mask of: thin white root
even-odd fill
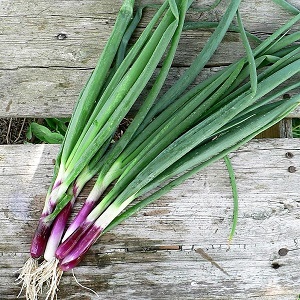
[[[85,289],[93,293],[99,298],[100,298],[99,294],[97,292],[90,288],[84,286],[80,283],[78,281],[75,275],[74,270],[73,268],[72,270],[73,278],[74,278],[76,283],[81,287],[84,289]]]
[[[62,273],[63,272],[59,270],[58,265],[59,261],[54,258],[50,261],[45,261],[37,268],[35,273],[33,275],[33,280],[35,285],[35,289],[38,295],[43,293],[43,287],[46,285],[48,289],[47,294],[47,296],[45,300],[50,299],[54,299],[57,289]]]
[[[23,290],[25,290],[26,299],[29,300],[37,300],[37,294],[35,289],[35,285],[33,283],[34,278],[33,277],[38,267],[38,261],[30,257],[24,264],[22,268],[20,269],[20,273],[17,279],[18,283],[18,284],[22,283],[22,286],[20,292],[17,297],[19,298]]]
[[[57,294],[58,288],[60,281],[61,278],[64,272],[57,267],[56,268],[57,269],[53,270],[53,276],[52,276],[48,291],[45,300],[52,300],[57,299]],[[58,260],[57,262],[57,266],[58,266]]]

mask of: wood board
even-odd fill
[[[232,197],[227,173],[223,162],[216,163],[106,235],[93,247],[75,274],[80,283],[96,291],[103,299],[197,299],[201,300],[228,299],[297,300],[300,294],[299,285],[299,178],[300,146],[297,140],[273,139],[260,141],[253,141],[231,155],[237,177],[240,199],[240,216],[236,236],[229,249],[227,241],[232,217]],[[0,117],[56,117],[69,116],[82,86],[92,70],[108,36],[121,1],[72,1],[2,0],[0,7]],[[1,260],[0,267],[0,299],[16,299],[19,289],[14,281],[21,266],[28,256],[29,244],[43,205],[46,189],[50,179],[57,146],[34,145],[0,146],[0,224],[2,231],[0,245]],[[263,1],[242,1],[241,12],[247,29],[260,37],[265,38],[291,16],[269,0]],[[212,31],[185,32],[167,84],[171,85],[189,64],[202,47]],[[238,33],[227,34],[219,49],[198,80],[220,69],[244,53]],[[100,299],[91,292],[80,287],[69,272],[62,278],[58,299]],[[192,12],[187,18],[218,21],[228,0],[213,14]],[[145,24],[152,10],[148,10],[141,25]],[[297,109],[290,117],[300,117]],[[213,1],[201,1],[200,5],[207,5]],[[298,5],[298,0],[290,0],[294,5]],[[81,200],[88,194],[85,190]]]
[[[0,7],[0,104],[0,117],[69,117],[80,90],[94,67],[98,58],[111,31],[121,1],[97,0],[82,1],[66,0],[62,1],[54,0],[50,2],[33,0],[28,1],[20,0],[15,1],[3,0]],[[270,0],[264,1],[243,1],[240,10],[246,29],[261,38],[267,37],[281,25],[292,16]],[[187,67],[201,50],[211,33],[211,30],[184,31],[174,62],[174,68],[169,79],[169,84],[173,83],[179,68]],[[210,61],[204,74],[213,71],[210,67],[218,67],[227,65],[244,55],[245,51],[238,33],[229,32]],[[187,16],[187,21],[194,20],[219,21],[229,1],[224,0],[214,12],[199,12],[195,9]],[[151,9],[145,9],[145,15],[138,30],[142,29],[153,12]],[[213,1],[195,1],[195,7],[206,7]],[[300,116],[297,109],[291,116],[296,117]],[[297,0],[290,0],[292,4],[297,5]],[[294,28],[300,28],[298,23]],[[144,3],[148,1],[139,1]]]
[[[232,219],[232,196],[227,171],[223,162],[218,162],[206,169],[103,236],[91,249],[83,262],[75,271],[76,278],[81,284],[94,290],[100,295],[100,299],[232,299],[273,299],[296,300],[300,292],[298,283],[300,279],[299,264],[299,250],[300,203],[299,191],[300,145],[298,140],[283,139],[253,140],[231,156],[236,175],[240,202],[238,226],[235,237],[229,248],[227,241]],[[1,260],[0,265],[0,294],[2,300],[15,299],[19,289],[14,281],[22,264],[28,257],[29,244],[41,210],[53,166],[53,160],[58,150],[57,146],[42,145],[0,146],[0,185],[2,189],[0,199],[0,226],[2,230],[0,245]],[[64,274],[57,299],[98,299],[94,294],[78,286],[71,272]],[[285,256],[279,254],[279,249],[288,249]],[[87,194],[87,189],[81,198],[81,202]]]

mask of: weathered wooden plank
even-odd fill
[[[1,93],[5,99],[0,107],[0,117],[14,116],[15,117],[30,117],[70,116],[72,112],[74,104],[81,89],[84,85],[92,70],[65,69],[55,68],[35,68],[33,73],[32,69],[24,68],[14,70],[0,71],[0,76],[4,84]],[[165,90],[173,84],[176,79],[183,73],[184,68],[174,68],[170,72],[168,79],[163,90]],[[211,68],[206,68],[202,73],[197,82],[218,71],[220,68],[215,67]]]
[[[70,115],[77,95],[90,71],[95,65],[96,61],[108,37],[121,1],[54,1],[50,2],[33,0],[27,1],[21,0],[13,1],[5,0],[1,2],[0,13],[0,97],[1,101],[0,112],[0,117],[47,116],[63,116]],[[244,1],[241,6],[241,13],[244,17],[247,29],[261,36],[266,36],[280,26],[290,16],[270,0],[258,3],[254,1]],[[184,33],[174,64],[180,67],[189,65],[194,57],[202,48],[210,33],[209,31],[189,31]],[[210,62],[210,66],[218,66],[230,63],[237,58],[243,55],[244,50],[237,33],[228,33],[219,49]],[[213,13],[200,13],[193,10],[188,17],[189,20],[219,20],[228,2],[224,0],[219,8]],[[146,23],[150,14],[149,9],[141,26]],[[207,5],[213,1],[201,1],[198,5]],[[293,117],[300,116],[299,112],[295,112]],[[297,6],[297,0],[290,1]],[[63,39],[61,34],[65,35]]]
[[[0,38],[2,46],[0,50],[0,67],[6,69],[12,69],[20,67],[36,66],[45,67],[53,66],[64,67],[74,67],[89,68],[93,67],[108,37],[114,22],[116,14],[120,5],[120,1],[99,1],[53,1],[50,5],[42,1],[4,1],[0,14],[1,33]],[[265,4],[261,4],[259,11],[254,3],[242,3],[241,12],[245,18],[245,25],[249,31],[258,33],[262,36],[270,33],[290,17],[290,16],[269,0]],[[209,31],[188,31],[183,36],[182,45],[189,43],[189,47],[182,47],[176,59],[176,65],[188,65],[203,46],[209,35]],[[241,56],[244,51],[237,34],[228,34],[211,64],[226,64]],[[205,13],[193,12],[189,15],[188,20],[197,19],[219,21],[229,0],[224,2],[214,13]],[[142,27],[149,18],[149,12],[142,23]],[[61,33],[66,34],[63,39],[58,37]]]
[[[76,100],[81,89],[84,85],[92,70],[64,69],[56,68],[34,68],[34,72],[31,68],[22,68],[15,70],[0,71],[0,78],[3,83],[3,87],[0,93],[0,97],[4,97],[0,108],[0,117],[70,117]],[[166,91],[180,76],[184,72],[185,68],[173,67],[170,71],[169,75],[163,88],[162,92]],[[221,69],[221,67],[213,67],[209,68],[205,68],[195,82],[198,83]],[[291,113],[290,117],[300,117],[300,108]],[[298,90],[290,92],[289,96],[293,96]],[[150,82],[150,86],[154,80],[154,77]],[[144,97],[140,97],[141,102]]]
[[[80,283],[95,290],[101,298],[110,299],[238,299],[295,300],[300,291],[296,283],[300,281],[299,262],[299,234],[300,218],[299,185],[300,145],[298,140],[272,139],[268,140],[255,140],[230,156],[236,173],[240,200],[239,221],[235,237],[229,249],[227,241],[232,215],[232,199],[228,176],[223,162],[216,163],[188,181],[102,237],[92,248],[87,256],[75,273]],[[42,207],[45,193],[50,180],[53,165],[52,161],[58,150],[58,146],[40,145],[26,145],[22,146],[0,146],[0,227],[2,231],[0,245],[0,295],[2,300],[15,299],[19,288],[13,283],[19,269],[28,256],[29,243]],[[58,299],[98,299],[96,296],[78,286],[70,273],[66,273],[62,280]],[[82,199],[88,193],[85,189]]]
[[[1,67],[10,69],[19,67],[38,66],[47,67],[51,66],[68,67],[94,67],[95,62],[107,39],[113,25],[116,14],[120,5],[120,1],[111,2],[107,0],[103,1],[53,1],[50,5],[43,1],[16,1],[12,2],[6,0],[1,7],[0,14],[1,33],[0,40],[3,45],[0,49]],[[259,3],[259,10],[255,2],[246,2],[241,5],[241,12],[245,19],[245,25],[250,32],[257,33],[262,36],[272,32],[286,21],[290,16],[270,0]],[[177,65],[182,64],[186,65],[190,63],[192,57],[197,54],[210,33],[206,31],[198,31],[194,32],[188,31],[183,36],[183,45],[189,42],[189,47],[182,47],[176,61]],[[214,59],[214,63],[229,63],[244,51],[237,34],[228,34]],[[193,10],[186,19],[190,20],[208,20],[219,21],[229,0],[222,2],[214,12],[202,13]],[[151,14],[147,12],[141,27],[145,25]],[[197,6],[203,6],[213,1],[202,1]],[[65,34],[64,40],[56,37],[61,33]],[[231,51],[234,45],[235,51]]]

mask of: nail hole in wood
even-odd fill
[[[273,263],[272,264],[272,268],[277,269],[281,266],[276,262],[275,262]]]
[[[68,36],[64,33],[60,33],[55,37],[59,40],[65,40],[67,37]]]
[[[289,152],[286,152],[285,156],[287,157],[285,158],[293,158],[294,154],[293,156],[293,153]]]
[[[282,249],[279,249],[278,253],[281,257],[282,256],[288,255],[287,254],[289,250],[285,248],[281,248]]]
[[[293,173],[297,172],[296,171],[296,167],[295,166],[292,166],[288,167],[288,172]]]

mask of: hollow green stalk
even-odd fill
[[[296,103],[289,106],[288,109],[280,109],[279,113],[271,116],[272,120],[271,121],[267,120],[261,123],[260,115],[258,114],[256,119],[246,120],[249,123],[256,124],[257,128],[254,132],[253,127],[249,129],[242,124],[243,126],[231,131],[223,140],[217,139],[215,141],[210,148],[206,148],[204,153],[203,149],[197,152],[204,156],[206,152],[207,157],[200,159],[198,157],[197,165],[193,168],[185,167],[188,171],[175,179],[166,183],[166,184],[153,193],[140,200],[135,204],[123,212],[118,216],[102,231],[101,235],[102,235],[111,230],[116,226],[134,214],[135,214],[168,192],[173,188],[181,184],[186,180],[203,169],[231,152],[236,150],[242,145],[249,141],[258,134],[277,123],[285,116],[288,114],[298,106],[300,101],[300,97],[298,95],[298,99],[293,98]],[[236,132],[240,132],[240,136],[237,140],[235,145],[233,146],[228,145],[224,140],[227,140],[237,136]],[[211,150],[216,150],[216,144],[220,145],[223,144],[224,150],[217,150],[215,154],[209,151]],[[159,184],[155,183],[149,188],[142,191],[145,194]],[[141,198],[142,192],[136,196]],[[260,120],[260,126],[258,126],[257,120]],[[194,153],[190,156],[197,157]],[[167,179],[174,175],[170,176],[166,176]],[[196,162],[192,162],[193,165]]]
[[[61,198],[68,188],[78,175],[82,169],[89,161],[93,156],[97,150],[116,128],[129,110],[154,72],[155,68],[166,49],[178,25],[178,20],[176,20],[169,10],[166,14],[140,54],[138,59],[135,60],[134,64],[129,70],[127,76],[124,77],[110,97],[114,102],[107,101],[103,107],[87,132],[84,139],[80,142],[85,145],[76,151],[65,173],[65,177],[58,189],[54,190],[51,197],[52,203],[56,203],[57,199]]]

